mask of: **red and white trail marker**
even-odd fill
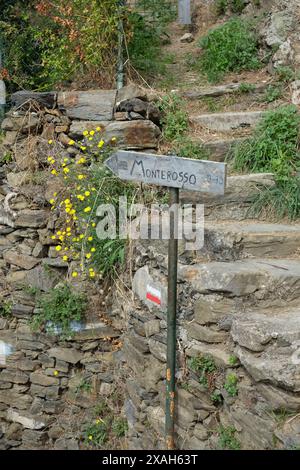
[[[146,298],[149,301],[155,304],[160,306],[161,304],[161,292],[157,289],[149,285],[147,285]]]

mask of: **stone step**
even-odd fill
[[[190,116],[190,120],[192,124],[200,125],[205,128],[216,131],[223,132],[229,132],[233,130],[240,129],[251,128],[255,126],[264,115],[264,111],[243,111],[241,112],[236,112],[214,113],[203,114],[194,116]]]
[[[271,298],[275,306],[275,300],[280,298],[280,301],[298,301],[300,294],[300,265],[299,260],[287,259],[269,259],[252,259],[240,260],[232,262],[221,262],[215,261],[208,263],[189,265],[190,266],[180,264],[178,272],[180,281],[187,282],[195,293],[206,294],[222,294],[230,298],[240,298],[246,300],[252,299],[256,301],[263,301]]]
[[[209,153],[211,155],[210,160],[220,162],[224,162],[226,157],[232,148],[236,145],[240,143],[246,139],[244,138],[232,138],[230,139],[221,139],[203,143],[203,146]],[[201,144],[202,142],[196,139],[193,139],[193,142]]]
[[[241,220],[249,218],[249,210],[254,197],[260,193],[262,189],[275,187],[274,175],[270,173],[253,174],[229,176],[226,183],[226,190],[224,196],[209,194],[202,192],[180,191],[180,200],[182,204],[204,204],[205,218],[213,220]]]
[[[196,100],[207,97],[218,97],[222,96],[226,94],[238,93],[244,83],[230,83],[230,84],[214,86],[197,88],[186,90],[180,94],[184,98],[191,100]],[[250,93],[260,93],[264,92],[269,85],[268,83],[260,83],[256,84],[253,84],[253,89]]]
[[[289,391],[300,392],[300,308],[285,308],[280,310],[276,309],[272,309],[259,311],[250,311],[235,317],[232,324],[231,332],[231,336],[236,345],[235,352],[240,361],[253,378],[258,382],[271,384]],[[300,408],[300,401],[297,406]]]
[[[233,260],[250,257],[271,257],[276,258],[281,257],[287,257],[295,255],[300,246],[300,224],[296,225],[264,223],[254,221],[242,222],[216,223],[208,222],[204,224],[205,229],[204,246],[202,250],[199,250],[198,255],[208,257],[215,260]]]

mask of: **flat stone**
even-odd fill
[[[300,412],[300,398],[299,394],[294,394],[277,387],[275,387],[269,384],[259,383],[256,386],[257,390],[262,396],[266,402],[266,409],[269,411],[281,411],[284,409],[288,411],[295,412]]]
[[[166,357],[167,349],[166,345],[158,341],[157,341],[151,337],[148,342],[149,344],[149,348],[152,355],[162,362],[166,362]]]
[[[286,298],[295,299],[300,295],[300,265],[296,260],[284,259],[277,260],[261,259],[255,259],[251,260],[242,260],[234,262],[212,262],[208,264],[195,265],[191,266],[179,266],[179,279],[190,283],[194,290],[202,294],[218,293],[225,293],[229,296],[241,297],[252,294],[259,291],[262,294],[267,295],[280,289],[285,293]]]
[[[31,178],[30,172],[26,171],[21,171],[17,173],[11,172],[6,174],[6,178],[9,186],[14,189],[26,184],[30,182],[30,176]]]
[[[194,301],[194,318],[197,323],[201,325],[204,325],[212,323],[218,323],[222,319],[235,312],[235,304],[234,299],[231,299],[224,297],[216,295],[206,295]]]
[[[110,141],[112,138],[116,138],[118,148],[135,150],[150,149],[156,149],[158,145],[158,140],[161,134],[159,128],[152,122],[148,120],[139,121],[135,120],[133,121],[115,121],[109,122],[73,121],[70,130],[70,136],[75,139],[82,138],[82,134],[84,130],[91,130],[100,125],[103,131],[100,136],[106,141]]]
[[[204,98],[209,97],[218,97],[227,94],[237,93],[240,89],[243,83],[229,83],[229,84],[213,86],[205,87],[201,87],[185,91],[180,94],[184,97],[191,100]],[[259,93],[264,91],[269,85],[269,83],[259,83],[257,84],[253,84],[254,89],[250,93]]]
[[[145,328],[145,333],[147,338],[159,333],[160,331],[160,320],[151,320],[147,322],[146,322],[144,326]]]
[[[187,328],[187,332],[189,336],[190,337],[196,339],[196,340],[208,343],[220,343],[225,341],[227,337],[227,333],[218,331],[215,331],[210,328],[209,327],[200,325],[194,322],[188,324]]]
[[[80,341],[84,341],[97,339],[110,338],[116,338],[122,335],[120,331],[103,323],[98,325],[96,324],[89,323],[85,325],[83,330],[75,333],[75,334],[72,338],[72,340]]]
[[[19,212],[15,221],[15,223],[16,227],[20,227],[41,228],[46,226],[49,214],[49,212],[44,210],[24,210]]]
[[[26,409],[28,409],[33,399],[30,395],[15,392],[14,390],[0,390],[0,403],[3,403],[14,408],[21,409],[21,410]]]
[[[29,376],[20,371],[13,372],[5,370],[0,373],[0,381],[7,382],[11,382],[17,384],[27,384],[29,380]]]
[[[28,113],[25,115],[17,115],[15,116],[11,115],[5,118],[1,124],[1,128],[5,131],[19,131],[25,133],[36,130],[39,123],[39,119],[37,115],[33,113]]]
[[[74,119],[94,121],[111,121],[113,118],[113,114],[116,98],[116,90],[91,90],[87,91],[81,91],[59,92],[58,95],[58,106],[60,110],[65,110],[67,115],[70,119]]]
[[[277,224],[255,222],[215,223],[206,222],[205,227],[204,247],[199,251],[199,255],[203,254],[211,259],[229,260],[251,257],[287,257],[295,254],[300,245],[300,225]]]
[[[60,388],[57,386],[41,386],[36,384],[32,384],[30,390],[31,395],[37,396],[38,397],[45,398],[50,400],[54,400],[58,398]]]
[[[13,107],[18,108],[23,107],[27,108],[32,100],[37,102],[41,105],[48,108],[54,108],[56,103],[57,93],[53,92],[35,92],[24,90],[16,92],[11,95],[11,103]]]
[[[190,119],[192,123],[200,125],[208,129],[222,132],[231,131],[237,129],[250,128],[256,125],[262,118],[264,114],[262,111],[245,111],[241,112],[232,112],[218,113],[204,114],[196,116],[191,116]]]
[[[186,352],[187,357],[196,357],[199,355],[208,355],[212,357],[215,363],[219,367],[225,367],[227,368],[232,367],[230,359],[232,355],[231,353],[225,350],[223,346],[213,346],[209,344],[202,344],[195,341],[191,341],[188,345]]]
[[[83,357],[82,353],[74,349],[64,348],[51,348],[47,353],[49,356],[73,364],[77,364]]]
[[[54,377],[50,377],[45,375],[41,372],[40,371],[36,371],[30,374],[30,381],[34,384],[47,387],[48,386],[58,385],[60,380]]]
[[[133,83],[132,83],[125,86],[117,91],[116,106],[117,108],[124,101],[125,101],[136,98],[146,101],[147,101],[147,92],[141,87]]]
[[[180,42],[185,43],[190,43],[194,41],[194,35],[191,33],[187,33],[189,32],[185,33],[180,39]]]
[[[16,411],[12,409],[9,409],[7,413],[7,419],[10,421],[21,424],[24,428],[28,429],[39,430],[44,428],[49,420],[45,416],[43,421],[42,417],[36,417],[32,416],[28,413],[21,413]]]
[[[31,256],[23,254],[19,254],[14,250],[9,250],[11,251],[6,251],[3,255],[4,260],[8,263],[19,267],[26,270],[29,270],[36,266],[39,262],[39,260]]]

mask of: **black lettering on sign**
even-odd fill
[[[144,165],[142,160],[139,161],[135,160],[132,167],[130,174],[133,175],[135,167],[138,166],[136,167],[141,167],[143,175],[144,177],[145,175]]]

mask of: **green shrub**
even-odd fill
[[[114,418],[112,425],[112,431],[114,435],[118,438],[121,438],[125,436],[125,435],[128,430],[128,423],[126,419],[122,418]]]
[[[237,438],[235,436],[236,430],[235,428],[231,426],[225,427],[221,426],[218,431],[219,437],[218,447],[223,450],[227,449],[228,450],[240,450],[241,445]]]
[[[207,36],[201,39],[200,45],[203,49],[203,53],[200,62],[200,68],[207,77],[210,82],[218,82],[227,72],[238,72],[242,70],[251,70],[258,69],[262,65],[258,56],[258,39],[249,21],[238,18],[233,18],[224,24],[210,31]]]
[[[183,102],[179,96],[173,93],[163,97],[160,106],[163,116],[162,120],[163,130],[163,135],[166,141],[174,141],[174,139],[181,138],[188,129],[189,124],[188,119],[188,114],[184,111],[183,106]]]
[[[250,83],[241,83],[237,91],[237,92],[242,93],[246,93],[244,94],[250,93],[255,91],[256,89],[255,85]]]
[[[276,69],[276,74],[278,78],[278,80],[284,82],[284,83],[288,83],[296,79],[296,74],[294,70],[291,67],[287,66],[281,66],[277,68]]]
[[[87,300],[85,294],[74,292],[68,284],[63,285],[59,285],[47,293],[44,293],[37,296],[38,306],[41,310],[40,313],[35,314],[31,322],[32,327],[34,330],[39,328],[42,326],[46,326],[48,331],[53,333],[58,330],[64,338],[65,337],[71,335],[71,323],[74,321],[78,322],[82,320],[87,306]]]
[[[8,301],[3,301],[1,298],[0,309],[0,317],[7,318],[11,316],[12,308],[12,303]]]
[[[289,104],[266,113],[255,129],[253,137],[242,143],[235,148],[234,155],[234,167],[238,170],[249,170],[253,172],[274,172],[278,175],[283,176],[288,176],[293,168],[295,169],[299,163],[299,153],[298,146],[300,117],[295,106]]]
[[[238,145],[234,150],[234,168],[240,171],[263,172],[269,172],[274,173],[276,186],[272,188],[267,188],[258,194],[253,202],[250,212],[253,215],[267,212],[271,215],[281,217],[287,216],[292,219],[294,219],[300,216],[300,179],[297,173],[300,169],[299,136],[300,115],[299,115],[296,107],[292,105],[287,105],[268,112],[255,129],[253,137]]]
[[[246,5],[246,4],[245,0],[230,0],[230,7],[232,12],[235,13],[242,13]]]
[[[282,94],[282,87],[278,86],[269,85],[263,97],[263,101],[270,103],[277,100],[281,98]]]
[[[228,4],[228,0],[215,0],[214,4],[214,8],[217,15],[220,16],[225,14],[227,10]]]
[[[189,359],[189,365],[190,369],[196,373],[199,377],[199,383],[206,387],[209,387],[212,376],[217,370],[217,367],[215,363],[213,358],[209,355],[202,355]]]
[[[210,153],[202,144],[197,142],[193,142],[190,138],[187,137],[177,138],[171,150],[171,153],[181,157],[186,158],[206,160],[210,158]]]
[[[227,375],[226,380],[224,386],[224,388],[231,397],[233,397],[237,395],[238,394],[238,390],[237,386],[238,380],[237,376],[234,374],[232,373]]]

